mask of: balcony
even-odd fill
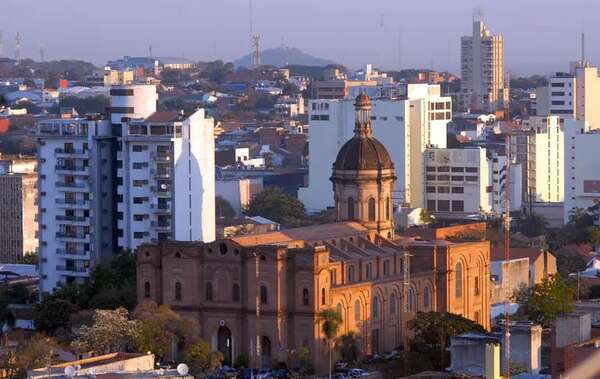
[[[72,165],[57,165],[56,164],[55,169],[60,175],[60,173],[73,174],[85,175],[89,174],[89,167],[84,166]]]
[[[80,259],[86,260],[90,259],[90,252],[81,250],[74,250],[56,249],[56,255],[59,257],[66,259]]]
[[[85,209],[89,208],[89,200],[78,200],[56,199],[55,202],[58,206],[63,208],[80,209]]]
[[[57,265],[55,270],[59,273],[57,274],[63,275],[76,276],[85,277],[89,276],[90,271],[89,268],[77,267],[58,265]]]
[[[171,157],[170,153],[154,152],[153,153],[152,151],[151,156],[156,162],[169,162],[171,161]]]
[[[82,226],[89,225],[90,221],[88,217],[57,215],[56,214],[55,219],[59,224],[68,225],[78,225]]]
[[[171,205],[168,203],[159,203],[161,204],[156,203],[152,203],[151,205],[151,209],[155,212],[153,213],[165,213],[167,214],[171,212]]]
[[[69,191],[73,191],[80,192],[85,190],[89,190],[89,184],[86,182],[62,182],[58,181],[60,182],[55,182],[55,187],[56,185],[57,190],[62,191],[68,190]]]
[[[170,171],[164,170],[159,170],[151,169],[151,174],[156,178],[160,178],[167,179],[171,178],[171,174]]]
[[[70,242],[89,243],[90,241],[90,235],[85,233],[74,233],[60,232],[56,232],[56,238],[62,241],[66,242]]]
[[[55,156],[61,158],[59,157],[79,158],[83,158],[87,157],[87,151],[82,149],[72,149],[56,148],[55,151]]]
[[[163,186],[159,185],[155,186],[151,186],[151,190],[156,196],[161,197],[170,197],[170,186],[165,186],[163,189]]]
[[[165,230],[169,231],[171,228],[171,222],[169,221],[164,222],[152,221],[151,223],[151,227],[158,230]]]

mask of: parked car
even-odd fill
[[[368,376],[369,374],[365,371],[361,369],[357,368],[353,368],[348,371],[348,377],[353,378],[363,378]]]
[[[373,355],[368,355],[363,359],[363,363],[368,365],[378,363],[380,363],[382,360],[381,356],[377,355],[379,354],[375,354]]]
[[[396,350],[392,350],[392,351],[386,354],[385,353],[384,359],[387,360],[391,360],[395,359],[400,358],[400,353]]]
[[[272,370],[270,369],[262,369],[258,371],[259,372],[255,375],[255,379],[272,379]]]
[[[342,361],[337,361],[334,367],[334,371],[337,372],[343,372],[341,373],[347,372],[349,367],[348,362]]]

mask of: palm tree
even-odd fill
[[[351,331],[339,337],[336,344],[336,348],[338,349],[343,360],[350,365],[352,365],[357,362],[360,354],[360,350],[358,344],[359,340],[359,336],[354,332]]]
[[[332,373],[332,355],[331,342],[335,337],[342,322],[342,318],[341,314],[336,311],[332,309],[326,309],[321,311],[319,315],[319,320],[322,324],[321,325],[321,330],[328,342],[329,352],[329,379],[331,379]]]

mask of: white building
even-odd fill
[[[142,243],[172,239],[183,241],[202,241],[207,242],[215,240],[215,202],[214,119],[206,117],[204,110],[201,109],[186,117],[178,112],[156,112],[143,119],[132,119],[123,124],[122,136],[119,140],[121,148],[117,155],[119,166],[117,172],[117,196],[119,201],[117,210],[118,228],[118,246],[123,249],[133,250]]]
[[[495,111],[508,108],[509,94],[504,68],[504,41],[502,35],[492,35],[481,20],[474,20],[472,36],[461,36],[461,92],[459,108],[463,110]]]
[[[566,117],[574,117],[576,100],[575,102],[576,79],[572,73],[558,72],[548,78],[548,86],[540,87],[536,88],[536,115],[541,116],[554,115],[558,115],[563,118]]]
[[[52,119],[40,121],[38,125],[38,199],[40,289],[42,293],[51,291],[57,286],[72,283],[80,283],[89,276],[90,270],[94,263],[111,254],[115,251],[113,244],[114,199],[113,194],[113,152],[114,146],[111,131],[111,123],[107,120],[76,118],[72,119]]]
[[[261,177],[256,178],[245,178],[241,179],[235,178],[220,179],[216,181],[216,194],[229,202],[232,207],[238,216],[242,216],[242,212],[247,209],[252,199],[263,190],[263,182]]]
[[[514,131],[511,135],[511,153],[514,160],[523,166],[523,187],[522,201],[527,202],[560,202],[564,201],[565,151],[563,125],[559,116],[533,116],[523,121],[523,130]]]
[[[127,122],[131,119],[145,118],[152,114],[156,111],[158,96],[155,85],[125,85],[121,86],[114,86],[110,88],[111,121],[113,125],[113,133],[116,137],[121,136],[121,124]]]
[[[589,123],[582,121],[575,121],[567,119],[565,123],[565,164],[564,223],[568,222],[570,212],[575,208],[579,208],[586,209],[596,204],[600,199],[600,160],[597,153],[600,143],[600,130],[591,129]]]
[[[466,216],[484,213],[502,214],[505,210],[505,191],[508,182],[511,199],[516,197],[515,201],[511,200],[511,210],[519,209],[521,205],[520,198],[521,172],[520,165],[511,165],[510,175],[506,174],[507,164],[507,157],[488,153],[484,148],[475,147],[460,149],[441,149],[431,148],[426,150],[424,154],[424,189],[423,198],[427,210],[441,216]]]
[[[385,145],[395,165],[397,179],[394,201],[410,203],[414,207],[420,207],[422,203],[422,154],[427,146],[446,147],[447,124],[452,118],[451,98],[440,96],[440,85],[416,84],[405,84],[403,90],[406,100],[372,99],[372,124],[375,137]],[[309,210],[321,210],[334,205],[330,181],[331,169],[337,153],[343,144],[353,136],[355,111],[354,106],[354,99],[335,99],[321,100],[317,99],[309,101],[309,187],[300,189],[299,198]]]

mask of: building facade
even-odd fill
[[[407,203],[418,208],[422,203],[422,152],[429,146],[446,147],[447,124],[452,118],[451,98],[440,96],[440,85],[416,84],[408,84],[402,91],[404,99],[372,99],[372,121],[373,135],[383,143],[395,164],[396,182],[393,197],[395,203]],[[309,210],[320,210],[334,206],[334,199],[331,195],[328,178],[337,153],[344,143],[354,135],[354,112],[353,99],[333,100],[323,100],[318,99],[309,101],[309,170],[308,187],[300,188],[299,198]]]
[[[472,36],[461,36],[461,89],[459,109],[492,112],[497,110],[508,109],[509,96],[508,85],[505,74],[504,61],[504,41],[502,35],[493,35],[481,20],[473,20]]]
[[[406,343],[409,334],[406,324],[419,311],[452,312],[478,322],[486,328],[490,328],[489,279],[490,241],[461,242],[459,236],[467,230],[455,227],[455,241],[394,236],[394,222],[387,217],[386,209],[394,180],[394,166],[386,148],[371,135],[370,99],[362,94],[355,101],[355,136],[343,145],[335,159],[332,177],[338,222],[224,239],[209,243],[168,241],[163,243],[140,245],[136,251],[137,261],[138,300],[170,305],[178,313],[199,320],[201,336],[224,355],[226,365],[242,355],[249,357],[251,367],[271,367],[281,361],[292,367],[298,363],[297,351],[307,348],[318,372],[327,372],[327,362],[323,358],[330,352],[320,326],[320,312],[331,308],[342,316],[339,335],[355,331],[360,337],[360,348],[363,353],[384,353]]]

